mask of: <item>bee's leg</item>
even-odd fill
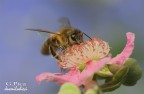
[[[112,91],[118,88],[119,86],[120,88],[120,86],[124,81],[127,74],[129,70],[129,68],[128,67],[123,65],[119,65],[115,64],[116,65],[109,65],[110,72],[112,70],[112,74],[114,71],[114,75],[111,79],[107,79],[105,83],[104,84],[100,86],[103,92],[107,92]],[[113,70],[114,68],[117,70]]]
[[[61,61],[60,57],[59,56],[53,49],[50,45],[49,48],[49,49],[53,57],[56,58],[56,59]]]
[[[61,51],[65,51],[67,49],[62,45],[58,46],[60,47]]]
[[[58,45],[61,51],[62,51],[66,49],[60,42],[60,41],[57,40],[57,47]]]

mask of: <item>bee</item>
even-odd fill
[[[51,55],[58,60],[61,60],[59,56],[56,52],[56,51],[61,50],[64,54],[65,49],[69,48],[75,44],[81,44],[79,43],[83,42],[84,38],[83,40],[83,35],[85,35],[89,38],[91,39],[88,35],[81,31],[75,28],[71,27],[70,22],[67,18],[62,18],[59,20],[64,21],[62,20],[66,21],[63,23],[68,22],[56,33],[52,32],[48,30],[36,29],[25,29],[28,30],[41,32],[50,33],[50,37],[46,39],[46,40],[43,44],[41,48],[41,53],[44,55]]]

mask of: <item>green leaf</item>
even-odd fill
[[[66,83],[62,85],[58,93],[59,94],[81,94],[80,89],[75,85],[71,83]]]
[[[113,75],[110,71],[107,65],[104,66],[106,67],[104,67],[95,74],[99,76],[102,77],[112,77]]]

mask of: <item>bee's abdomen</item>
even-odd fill
[[[41,53],[44,55],[50,55],[51,53],[49,48],[49,44],[46,42],[45,41],[41,48]]]

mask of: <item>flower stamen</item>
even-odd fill
[[[85,64],[89,61],[92,60],[96,61],[106,56],[107,55],[108,55],[110,48],[107,42],[104,41],[98,38],[92,38],[92,40],[89,40],[79,44],[80,45],[74,45],[70,48],[66,49],[66,51],[63,55],[63,53],[60,53],[59,55],[62,61],[58,61],[58,65],[63,69],[69,69],[75,67],[79,68],[82,65],[80,64]]]

